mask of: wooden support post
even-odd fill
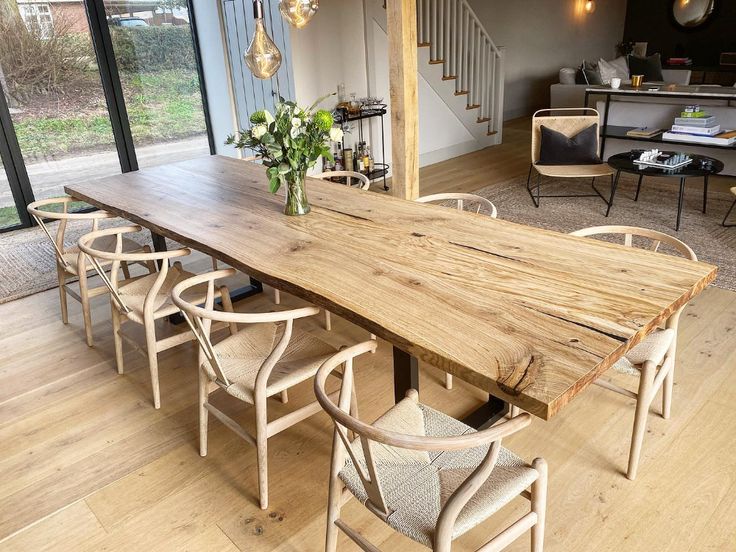
[[[392,155],[392,187],[394,195],[410,200],[419,197],[418,132],[418,89],[416,0],[387,0],[390,92],[391,107]]]

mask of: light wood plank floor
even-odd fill
[[[270,440],[270,509],[258,509],[255,450],[213,419],[210,423],[209,457],[200,459],[197,452],[195,347],[190,344],[161,355],[162,410],[153,410],[146,361],[135,352],[126,353],[126,374],[118,377],[114,366],[109,307],[103,297],[94,302],[96,348],[86,348],[78,305],[70,302],[71,322],[66,328],[59,321],[57,292],[53,290],[0,306],[0,514],[0,550],[319,551],[322,545],[331,434],[327,417],[322,413]],[[736,294],[712,287],[691,303],[683,317],[672,420],[666,421],[652,410],[637,482],[624,479],[633,414],[633,401],[592,387],[549,423],[536,419],[528,430],[503,443],[524,457],[545,456],[551,466],[547,550],[564,552],[617,551],[736,551],[736,409]],[[522,125],[507,130],[504,146],[429,168],[423,172],[426,193],[452,187],[474,189],[527,170],[529,138]],[[381,342],[377,355],[366,355],[357,365],[361,415],[371,419],[389,407],[392,400],[390,346]],[[453,392],[444,390],[440,373],[423,366],[421,400],[459,417],[481,404],[483,394],[458,382]],[[357,503],[346,506],[344,516],[386,551],[425,549],[391,532]],[[458,542],[456,550],[472,550],[527,505],[521,498]],[[367,338],[367,333],[335,318],[333,333],[323,331],[317,320],[312,329],[337,345]],[[274,401],[270,412],[275,416],[309,400],[311,387],[304,384],[291,393],[288,406]],[[213,398],[223,409],[252,426],[250,409],[226,395]],[[238,309],[268,308],[269,294],[239,303]],[[198,257],[188,263],[193,270],[207,270],[208,260]],[[529,550],[528,537],[524,537],[509,550]],[[344,538],[339,550],[356,550]]]

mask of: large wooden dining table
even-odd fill
[[[212,156],[143,170],[65,187],[70,195],[221,260],[263,282],[314,303],[370,331],[394,346],[394,379],[398,397],[406,388],[419,386],[416,358],[485,390],[493,397],[484,413],[490,416],[498,404],[513,404],[543,419],[550,419],[629,350],[716,278],[715,266],[587,238],[580,238],[438,206],[418,203],[309,178],[308,195],[313,211],[304,217],[284,216],[282,195],[270,195],[263,166],[222,156]]]

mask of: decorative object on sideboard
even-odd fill
[[[644,79],[644,75],[631,75],[631,83],[632,87],[637,88],[641,87],[642,84]]]
[[[266,31],[263,15],[263,6],[261,0],[254,0],[253,4],[255,23],[255,32],[248,48],[244,56],[245,63],[255,76],[260,79],[266,79],[270,78],[277,72],[281,65],[282,59],[281,53],[276,45]]]
[[[700,27],[710,20],[715,8],[715,0],[673,0],[671,15],[676,25],[684,29],[692,29]]]
[[[319,0],[280,0],[279,5],[280,12],[284,18],[295,28],[300,29],[307,25],[317,12],[319,8]]]
[[[267,171],[270,192],[275,194],[283,184],[286,192],[284,214],[289,215],[305,215],[311,211],[306,194],[306,172],[315,166],[320,156],[333,160],[329,142],[340,142],[343,137],[343,130],[334,126],[334,118],[330,112],[323,109],[316,110],[317,106],[329,96],[325,96],[317,101],[308,108],[301,108],[293,102],[282,100],[276,104],[275,115],[264,109],[256,112],[250,118],[251,127],[227,138],[226,143],[240,149],[248,149],[256,152]]]
[[[722,52],[720,55],[720,60],[719,62],[721,66],[736,66],[736,52]]]

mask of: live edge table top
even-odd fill
[[[307,184],[312,213],[303,217],[283,216],[283,196],[269,194],[263,166],[225,157],[216,156],[157,167],[65,187],[71,195],[219,259],[268,284],[312,302],[355,323],[423,361],[440,368],[542,418],[549,419],[639,341],[715,279],[715,266],[584,238],[579,238],[433,205],[416,203],[311,178]]]

